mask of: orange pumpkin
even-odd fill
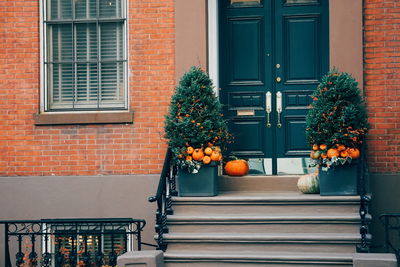
[[[330,148],[327,152],[327,157],[331,159],[331,158],[335,157],[339,157],[340,153],[337,149],[333,148]]]
[[[208,156],[204,156],[203,160],[202,160],[204,164],[209,164],[211,162],[211,158]]]
[[[247,161],[243,160],[233,160],[228,162],[227,162],[224,169],[226,174],[232,176],[243,176],[247,174],[249,170],[249,167]]]
[[[206,149],[205,147],[204,153],[207,155],[211,155],[213,151],[211,147],[207,147]]]
[[[192,161],[192,156],[186,156],[186,160],[188,161]]]
[[[319,146],[320,150],[326,150],[327,149],[327,145],[323,144],[322,144]]]
[[[347,158],[349,155],[347,151],[348,150],[342,150],[344,151],[340,151],[340,156],[343,158]]]
[[[204,153],[202,149],[198,148],[194,149],[194,150],[192,154],[192,158],[195,160],[200,161],[204,158]]]
[[[319,146],[316,144],[315,143],[312,147],[313,150],[316,151],[318,150]]]
[[[339,144],[335,145],[337,146],[337,150],[340,151],[345,151],[346,149],[347,148],[343,145]]]
[[[221,158],[221,154],[217,151],[213,151],[210,156],[211,160],[214,161],[219,161]]]
[[[192,154],[194,150],[194,148],[190,146],[189,147],[188,146],[186,150],[187,154]]]
[[[358,159],[360,156],[360,150],[356,148],[349,148],[347,151],[349,156],[353,159]]]

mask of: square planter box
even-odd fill
[[[198,173],[194,174],[190,173],[184,169],[178,169],[178,192],[179,196],[216,196],[218,192],[218,163],[213,162],[208,165],[203,165],[200,169]]]
[[[319,170],[320,190],[320,195],[325,196],[339,196],[354,195],[358,195],[358,181],[357,176],[358,162],[352,162],[351,164],[347,164],[339,166],[330,167],[327,171],[323,171],[320,166]]]

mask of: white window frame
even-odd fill
[[[39,14],[40,20],[39,27],[40,49],[40,70],[40,77],[39,81],[40,89],[39,100],[40,113],[55,113],[59,114],[68,113],[97,113],[102,112],[106,113],[113,112],[129,111],[130,102],[129,89],[128,87],[129,83],[128,79],[129,77],[129,57],[128,53],[129,43],[128,33],[129,17],[128,11],[129,0],[121,0],[122,7],[121,11],[125,20],[123,27],[123,58],[127,60],[124,63],[124,72],[123,74],[124,80],[123,84],[125,97],[124,102],[124,108],[91,110],[75,110],[55,111],[50,109],[49,104],[48,93],[47,68],[44,66],[47,59],[47,40],[45,20],[46,20],[46,2],[49,0],[39,0]]]

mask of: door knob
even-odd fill
[[[279,83],[283,80],[282,79],[281,77],[277,77],[276,80],[277,83]]]

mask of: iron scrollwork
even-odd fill
[[[5,227],[5,267],[11,267],[13,263],[17,266],[36,266],[49,267],[54,265],[61,266],[68,264],[75,267],[80,262],[85,264],[85,266],[101,266],[105,264],[112,266],[116,266],[117,262],[117,257],[129,250],[141,250],[142,243],[141,238],[141,233],[146,223],[144,220],[137,220],[130,218],[116,218],[114,219],[53,219],[17,221],[0,221]],[[14,247],[18,250],[13,258],[10,253],[10,247]],[[111,239],[111,245],[103,246],[103,241]]]

